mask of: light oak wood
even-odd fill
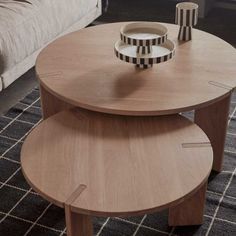
[[[77,32],[68,35],[57,40],[42,51],[38,58],[36,66],[36,71],[42,86],[56,97],[70,104],[92,110],[108,113],[127,115],[158,115],[178,113],[188,110],[197,109],[209,105],[222,99],[236,86],[236,69],[235,65],[236,57],[236,50],[232,46],[221,39],[208,33],[194,29],[193,32],[193,40],[184,43],[177,40],[179,26],[171,24],[164,24],[168,29],[168,36],[176,45],[176,54],[173,59],[155,66],[146,70],[136,68],[131,64],[120,61],[114,54],[114,44],[120,37],[120,28],[128,22],[123,23],[116,23],[87,28]],[[48,76],[41,76],[49,73],[60,73],[62,77]],[[225,87],[219,86],[215,86],[212,82],[224,84]]]
[[[169,211],[169,225],[172,226],[176,226],[195,225],[199,225],[203,223],[203,219],[205,202],[205,197],[207,186],[207,180],[203,185],[194,195],[189,198],[184,200],[183,202],[176,206],[170,208]]]
[[[212,166],[212,150],[210,145],[192,145],[202,143],[209,143],[208,138],[199,127],[187,119],[179,115],[152,117],[135,117],[111,115],[79,109],[74,109],[59,113],[45,120],[34,129],[24,142],[21,153],[22,170],[26,178],[33,188],[45,198],[61,207],[65,207],[65,203],[71,207],[67,212],[70,218],[70,211],[80,214],[100,216],[129,216],[149,213],[171,207],[194,195],[201,188],[202,184],[206,182]]]
[[[91,219],[91,217],[87,215],[84,215],[72,212],[70,208],[71,207],[66,206],[65,209],[65,213],[67,232],[67,236],[93,236],[93,227]]]
[[[67,235],[70,236],[92,236],[93,234],[93,228],[92,224],[91,217],[87,215],[84,215],[72,212],[71,208],[71,204],[73,204],[73,203],[86,188],[88,186],[83,185],[79,185],[76,189],[66,201],[65,204],[65,214],[67,230]]]
[[[42,109],[43,117],[43,119],[45,119],[61,111],[66,110],[72,107],[74,107],[73,106],[59,99],[46,90],[45,90],[43,86],[40,86],[41,105]]]
[[[224,153],[224,147],[228,122],[229,111],[230,105],[230,99],[231,95],[232,94],[228,93],[228,96],[224,98],[224,99],[209,106],[199,109],[195,111],[195,123],[198,124],[207,135],[211,142],[213,149],[214,156],[213,163],[213,170],[220,172],[222,168]]]

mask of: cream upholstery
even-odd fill
[[[67,32],[70,27],[76,30],[83,27],[88,24],[101,14],[101,5],[99,0],[29,0],[25,1],[21,0],[0,0],[0,73],[3,88],[5,88],[16,79],[30,68],[34,63],[40,49],[54,39],[64,33]],[[78,27],[73,27],[71,26],[77,25]]]

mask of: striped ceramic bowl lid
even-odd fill
[[[121,40],[125,43],[130,45],[141,46],[146,46],[159,45],[165,43],[167,39],[167,34],[168,30],[167,29],[164,25],[154,22],[136,22],[125,25],[121,28],[120,33]]]

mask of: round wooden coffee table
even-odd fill
[[[214,152],[214,158],[213,169],[217,171],[221,170],[228,117],[230,97],[233,89],[236,85],[236,52],[233,47],[221,39],[203,31],[193,29],[193,40],[186,42],[177,41],[178,31],[178,26],[171,24],[164,24],[168,29],[168,37],[176,43],[176,56],[167,62],[156,65],[147,70],[139,69],[132,65],[118,60],[114,54],[114,44],[119,38],[119,29],[127,23],[114,23],[84,29],[58,39],[43,50],[39,56],[36,65],[36,71],[40,82],[43,113],[45,118],[69,107],[74,106],[96,111],[121,115],[148,116],[172,114],[195,109],[195,122],[203,129],[210,139]]]
[[[68,235],[92,235],[92,228],[90,216],[130,216],[149,213],[164,209],[169,208],[169,225],[181,225],[202,224],[207,179],[211,170],[213,157],[212,149],[209,140],[199,127],[187,119],[179,115],[152,117],[135,117],[111,115],[74,108],[70,110],[61,112],[45,120],[34,129],[24,142],[21,153],[22,170],[27,180],[33,188],[49,201],[65,209]]]

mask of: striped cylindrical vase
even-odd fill
[[[194,3],[190,2],[184,2],[177,4],[176,7],[175,23],[179,25],[180,27],[178,38],[180,40],[187,41],[192,39],[192,27],[196,25],[198,20],[198,5]]]

